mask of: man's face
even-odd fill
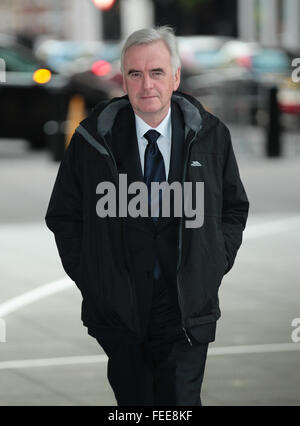
[[[169,109],[171,96],[174,90],[177,90],[180,82],[180,68],[176,71],[175,75],[173,74],[170,53],[163,41],[158,41],[148,44],[136,45],[128,48],[125,54],[124,59],[123,89],[128,95],[130,102],[135,113],[150,125],[157,126],[165,117]]]

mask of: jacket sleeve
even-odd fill
[[[238,250],[242,242],[242,235],[245,228],[249,209],[249,202],[242,182],[240,176],[236,160],[233,149],[229,130],[225,126],[225,159],[223,171],[223,197],[222,220],[222,229],[224,238],[227,261],[228,265],[225,271],[225,275],[232,267]]]
[[[75,133],[73,136],[61,162],[55,182],[51,196],[45,219],[48,227],[54,234],[58,251],[65,271],[73,281],[77,281],[80,261],[82,242],[82,193],[79,179],[78,166],[78,145],[82,142],[78,139],[81,137]]]

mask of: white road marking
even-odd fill
[[[56,358],[34,359],[23,360],[5,361],[0,361],[0,370],[12,369],[16,369],[36,367],[59,366],[85,364],[107,362],[107,355],[95,355],[93,356],[83,356],[61,357]]]
[[[274,220],[267,222],[257,224],[253,225],[247,226],[243,234],[243,240],[247,240],[261,237],[287,231],[300,227],[300,216],[295,216],[293,217],[288,217],[281,219]]]
[[[51,282],[24,293],[5,302],[0,305],[0,317],[1,319],[23,307],[42,299],[72,287],[76,284],[68,277],[63,278]],[[68,365],[84,363],[101,362],[105,362],[108,358],[104,355],[97,355],[99,356],[70,357],[46,359],[26,360],[8,361],[0,362],[0,369],[19,368],[58,365]],[[280,219],[254,225],[248,226],[245,231],[243,239],[246,240],[287,231],[296,227],[300,226],[300,216]],[[209,348],[208,355],[245,354],[256,353],[273,352],[294,351],[300,349],[300,345],[292,343],[284,344],[250,345]]]
[[[208,348],[208,355],[226,355],[241,354],[262,353],[279,352],[296,351],[300,351],[300,344],[292,343],[280,343],[276,344],[269,344],[249,345],[233,346]]]
[[[66,277],[46,284],[24,293],[1,304],[0,307],[0,318],[1,318],[23,307],[42,299],[51,295],[67,289],[75,285],[69,277]],[[246,240],[260,237],[286,231],[292,229],[298,226],[300,227],[300,215],[288,218],[280,219],[248,226],[243,235],[243,239]]]
[[[0,361],[0,370],[17,369],[27,368],[44,367],[59,366],[98,363],[106,363],[108,359],[105,354],[103,355],[79,356],[52,358],[5,361]],[[250,345],[220,347],[208,348],[208,356],[210,356],[244,354],[253,354],[277,352],[300,351],[300,344],[290,343],[284,343],[280,344],[272,344]]]
[[[69,288],[75,285],[73,281],[68,277],[64,277],[66,278],[59,279],[38,287],[34,289],[24,293],[5,302],[0,305],[0,318],[4,318],[5,316],[41,299],[45,298],[59,292]]]

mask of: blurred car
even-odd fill
[[[291,56],[288,52],[281,48],[269,48],[261,46],[258,42],[247,42],[237,39],[226,42],[218,52],[215,57],[215,66],[220,69],[229,68],[239,68],[243,70],[247,73],[251,73],[253,79],[262,82],[277,84],[281,82],[290,72],[290,62]]]
[[[106,92],[107,98],[111,98],[115,96],[120,96],[124,94],[122,88],[122,78],[119,60],[121,52],[121,43],[118,41],[70,41],[52,40],[42,40],[36,44],[35,49],[36,55],[50,66],[61,74],[69,77],[74,91],[84,97],[86,104],[87,110],[91,109],[102,98],[101,93]]]
[[[62,120],[66,113],[66,106],[62,95],[67,87],[68,83],[65,78],[61,77],[43,63],[35,58],[31,51],[23,46],[16,44],[12,38],[2,36],[0,39],[0,57],[5,65],[4,82],[0,83],[0,93],[1,97],[0,110],[0,137],[5,138],[20,138],[27,139],[33,148],[38,148],[45,145],[45,139],[43,131],[44,124],[49,120]]]
[[[123,78],[120,69],[121,42],[103,42],[97,47],[99,47],[90,58],[86,58],[84,66],[82,66],[80,70],[73,71],[72,76],[72,83],[77,92],[81,93],[82,89],[89,94],[87,102],[87,107],[90,108],[97,102],[97,90],[106,90],[108,98],[111,98],[124,95],[122,86]]]
[[[236,39],[234,39],[224,43],[222,47],[219,50],[215,57],[215,67],[221,68],[234,66],[238,66],[250,69],[251,65],[251,56],[260,49],[260,45],[255,42],[248,42]]]
[[[182,66],[182,73],[184,77],[186,76],[198,74],[208,69],[214,68],[216,63],[216,56],[223,45],[231,39],[230,37],[220,36],[206,36],[195,35],[191,36],[177,36],[179,53]]]
[[[226,41],[214,56],[214,65],[198,74],[188,76],[185,80],[184,90],[193,94],[209,106],[215,112],[229,122],[246,122],[253,125],[265,123],[269,106],[268,102],[270,88],[278,87],[279,106],[282,112],[297,111],[299,95],[295,85],[288,87],[283,83],[291,78],[291,60],[292,54],[281,48],[266,48],[255,42],[246,42],[237,39]]]
[[[120,42],[116,41],[75,41],[67,40],[45,39],[36,42],[34,50],[35,53],[38,58],[46,63],[53,69],[60,73],[69,75],[79,71],[86,71],[89,67],[91,62],[101,59],[111,63],[118,59],[120,55]]]
[[[281,49],[269,48],[262,48],[255,52],[250,59],[250,65],[253,72],[258,75],[263,74],[271,74],[275,73],[285,75],[289,72],[290,66],[290,59],[288,54]]]
[[[70,101],[76,95],[81,95],[86,106],[91,108],[99,101],[108,99],[109,95],[108,89],[104,85],[88,89],[82,81],[71,75],[62,75],[34,55],[32,51],[17,43],[13,36],[0,35],[0,58],[5,67],[3,74],[5,78],[0,83],[0,93],[1,97],[0,110],[0,138],[20,138],[28,140],[32,148],[44,148],[49,142],[49,131],[52,136],[52,143],[56,133],[55,145],[60,144],[60,148],[53,156],[60,160],[65,138],[64,131],[64,124],[69,117]]]
[[[300,117],[300,84],[293,82],[289,79],[288,79],[283,82],[279,90],[278,98],[280,110],[285,113],[299,115]]]

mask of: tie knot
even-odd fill
[[[144,135],[148,142],[152,144],[155,144],[160,135],[160,133],[155,130],[148,130]]]

